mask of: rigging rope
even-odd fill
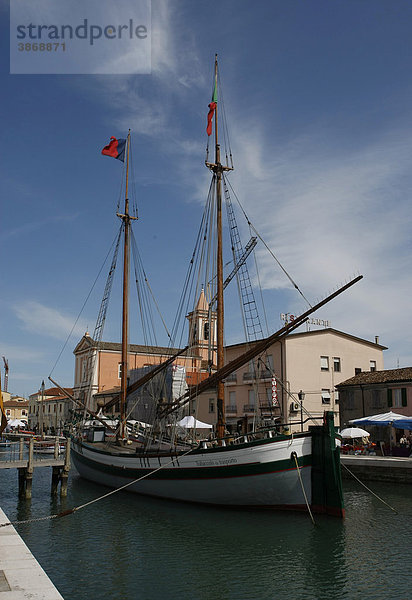
[[[60,359],[62,354],[66,347],[78,322],[89,299],[99,278],[104,267],[111,252],[117,241],[118,235],[116,235],[103,262],[103,263],[93,283],[89,292],[86,297],[78,315],[71,329],[63,346],[50,372],[49,377],[52,375],[54,370]]]
[[[380,501],[387,506],[394,512],[397,514],[400,514],[396,510],[380,497],[364,484],[348,467],[341,462],[341,465],[349,472],[351,476],[355,479],[368,491]]]
[[[264,245],[275,261],[294,287],[302,297],[308,305],[309,307],[313,307],[309,301],[305,296],[291,276],[286,270],[275,255],[268,245],[254,226],[249,219],[238,198],[228,178],[227,181],[237,201],[240,208],[243,213],[246,220],[249,226]]]
[[[304,497],[307,508],[313,525],[315,525],[315,523],[311,509],[308,500],[304,486],[300,471],[300,467],[299,467],[297,458],[297,454],[296,452],[292,452],[292,456],[295,460],[296,468],[299,480]]]
[[[165,464],[126,484],[92,500],[76,507],[71,508],[56,514],[46,516],[37,518],[10,522],[0,524],[0,527],[11,526],[40,521],[50,520],[72,514],[112,495],[125,489],[130,486],[171,465],[175,462],[177,457],[174,457],[172,460]],[[182,454],[178,454],[180,459],[194,450],[191,448]]]

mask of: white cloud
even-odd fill
[[[66,340],[70,333],[78,337],[82,336],[86,330],[86,326],[85,322],[78,320],[76,324],[73,316],[64,314],[56,309],[47,306],[35,301],[28,301],[17,304],[14,308],[14,312],[23,325],[26,330],[32,333],[39,334],[62,340]]]
[[[410,251],[411,220],[409,194],[411,182],[409,161],[412,151],[412,140],[409,130],[397,125],[390,131],[375,132],[373,141],[358,142],[357,148],[341,149],[332,132],[324,128],[322,135],[308,131],[298,140],[292,139],[285,149],[277,146],[261,131],[243,120],[243,132],[235,132],[233,147],[237,148],[236,173],[233,177],[234,185],[248,216],[284,266],[310,300],[327,295],[330,290],[359,272],[364,275],[364,280],[323,309],[333,326],[373,340],[375,335],[381,335],[381,343],[391,347],[391,352],[401,356],[401,367],[411,363],[412,355],[405,333],[412,325],[409,306],[412,293],[412,257]],[[258,255],[261,267],[261,281],[265,289],[280,290],[291,285],[259,243]],[[282,309],[297,312],[305,308],[299,296],[292,307]],[[387,352],[392,368],[393,355]]]
[[[34,350],[24,345],[13,345],[6,342],[0,341],[0,350],[1,356],[5,356],[9,363],[18,360],[24,362],[36,362],[40,363],[44,358],[44,353],[38,350],[39,349]]]

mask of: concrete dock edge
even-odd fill
[[[0,527],[0,600],[63,600],[63,598],[51,581],[13,526],[9,525],[5,527]],[[0,525],[10,521],[0,507]]]

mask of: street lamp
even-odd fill
[[[301,424],[301,432],[303,432],[303,403],[305,396],[305,394],[301,389],[298,394],[298,398],[300,403]]]

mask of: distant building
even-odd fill
[[[28,423],[28,413],[29,401],[23,397],[17,396],[13,396],[7,392],[2,392],[4,408],[7,420],[17,419]]]
[[[44,389],[44,392],[39,391],[29,396],[29,427],[39,433],[50,433],[54,434],[61,433],[69,419],[72,402],[58,387]],[[63,388],[69,395],[73,395],[73,388]]]
[[[390,411],[407,416],[412,416],[412,367],[387,370],[381,370],[373,372],[362,372],[344,381],[337,385],[340,398],[340,420],[343,427],[348,425],[351,420]],[[382,427],[374,428],[375,440],[383,439],[386,432]],[[397,437],[396,441],[402,436],[403,430],[394,430]]]

